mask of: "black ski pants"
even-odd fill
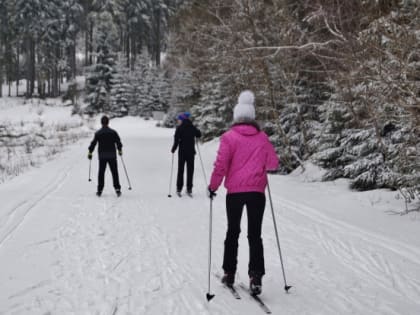
[[[185,163],[187,167],[187,181],[186,185],[187,191],[191,191],[193,186],[194,163],[194,155],[187,155],[179,154],[178,157],[178,166],[177,181],[176,185],[177,187],[177,191],[181,191],[183,187],[184,183],[184,173]]]
[[[224,249],[223,268],[226,273],[235,273],[237,266],[238,244],[238,238],[239,238],[243,208],[246,204],[248,223],[249,262],[248,267],[248,274],[254,273],[265,274],[265,269],[263,248],[263,244],[261,236],[262,223],[266,200],[264,193],[256,192],[245,192],[239,193],[226,194],[227,229],[226,238],[224,244]]]
[[[117,164],[117,160],[116,158],[113,158],[109,159],[100,159],[99,162],[98,183],[98,191],[101,193],[104,187],[104,177],[107,164],[109,164],[110,169],[112,174],[113,181],[113,185],[116,190],[120,190],[121,188],[119,181],[118,169]]]

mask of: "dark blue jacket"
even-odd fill
[[[104,126],[96,132],[94,138],[91,143],[88,149],[91,153],[93,152],[97,143],[98,143],[98,155],[99,159],[116,159],[116,149],[121,150],[122,148],[122,144],[119,137],[118,133],[114,130],[106,126]]]
[[[195,127],[189,119],[184,119],[181,124],[181,125],[177,127],[175,132],[174,139],[174,143],[171,151],[174,153],[179,145],[179,155],[189,157],[194,156],[195,152],[195,138],[201,137],[201,131]]]

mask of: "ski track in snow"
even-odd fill
[[[309,271],[301,270],[305,274],[310,275],[322,286],[322,290],[334,292],[334,298],[340,302],[336,305],[342,305],[343,309],[331,309],[325,310],[325,314],[413,314],[417,314],[419,310],[420,284],[419,278],[420,270],[420,251],[416,248],[403,243],[368,232],[335,219],[330,218],[316,209],[283,198],[279,196],[274,196],[275,208],[281,209],[281,217],[283,221],[281,225],[284,235],[288,235],[289,248],[296,248],[301,247],[301,243],[292,242],[293,235],[299,234],[315,245],[313,249],[309,249],[306,254],[299,253],[300,258],[296,267],[300,269],[304,266],[308,266]],[[322,269],[317,266],[313,256],[334,258],[337,264],[343,271],[351,274],[354,284],[346,291],[338,286],[340,279],[332,277],[331,270]],[[410,304],[412,311],[405,311],[393,307],[384,300],[384,292],[391,297],[395,297]],[[366,296],[363,295],[376,290],[378,295]],[[289,259],[293,260],[296,256],[288,254]],[[296,214],[304,218],[297,218]],[[338,266],[330,266],[334,269]]]
[[[80,213],[68,223],[59,233],[59,243],[58,250],[65,259],[57,267],[58,290],[63,287],[67,288],[67,292],[63,292],[62,296],[74,297],[74,301],[68,301],[75,309],[62,309],[63,312],[80,312],[106,314],[127,313],[134,310],[139,314],[158,314],[161,310],[161,302],[166,300],[170,302],[162,312],[166,314],[197,314],[197,307],[204,308],[203,299],[197,305],[191,304],[191,290],[183,290],[186,284],[195,286],[194,291],[202,292],[202,287],[195,281],[189,268],[176,253],[175,244],[171,244],[171,239],[159,225],[153,213],[160,210],[149,206],[141,201],[109,198],[105,196],[98,199],[98,205],[87,212],[81,199],[77,204]],[[102,283],[97,292],[91,292],[98,280]],[[80,300],[85,300],[86,305],[80,305]]]
[[[23,222],[30,211],[49,195],[53,193],[64,185],[66,179],[70,172],[72,167],[67,167],[63,174],[51,182],[46,185],[39,193],[24,201],[20,203],[7,212],[6,216],[0,218],[0,247],[13,233]]]
[[[159,314],[187,315],[204,314],[263,314],[259,306],[241,291],[242,299],[236,301],[212,274],[210,291],[216,295],[212,302],[207,302],[208,202],[205,193],[204,179],[198,157],[196,161],[194,198],[182,197],[167,198],[168,178],[170,174],[170,148],[173,130],[159,130],[159,134],[150,138],[142,134],[142,125],[133,125],[137,132],[121,138],[127,148],[125,160],[133,185],[133,191],[123,190],[123,197],[117,198],[112,190],[108,176],[102,198],[94,196],[94,184],[80,185],[80,178],[84,173],[86,161],[77,162],[44,186],[36,196],[24,196],[24,200],[10,209],[7,216],[0,219],[0,262],[2,250],[19,256],[6,246],[31,224],[30,214],[42,215],[41,208],[61,206],[67,215],[43,237],[22,245],[22,259],[36,259],[37,250],[41,247],[49,251],[51,258],[45,262],[49,271],[32,284],[10,290],[0,305],[0,314],[72,314],[76,315]],[[263,293],[261,297],[274,314],[310,314],[415,315],[420,313],[420,250],[408,245],[331,218],[318,209],[285,198],[281,191],[272,194],[288,284],[293,286],[288,295],[282,290],[284,286],[269,205],[267,204],[263,230],[267,274],[263,282]],[[225,229],[224,196],[220,191],[214,203],[212,272],[220,272]],[[242,229],[237,281],[246,283],[247,252],[246,229]],[[202,150],[208,179],[215,153],[208,154],[206,146]],[[126,181],[120,164],[120,177],[123,187]]]

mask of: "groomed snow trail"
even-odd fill
[[[194,197],[178,197],[174,194],[176,170],[172,187],[173,198],[168,197],[173,130],[155,128],[153,123],[131,118],[111,120],[111,126],[118,130],[124,145],[124,158],[133,189],[129,192],[123,168],[119,159],[120,178],[124,192],[120,199],[114,195],[108,170],[103,197],[95,197],[97,164],[96,153],[92,162],[92,183],[88,182],[87,141],[74,146],[57,160],[0,186],[0,193],[3,203],[0,215],[0,314],[172,314],[176,315],[201,314],[262,314],[262,310],[241,291],[242,300],[236,300],[218,283],[218,279],[212,275],[211,292],[217,295],[209,304],[205,297],[207,290],[208,225],[209,201],[205,193],[205,184],[198,155],[196,159]],[[420,249],[416,247],[329,217],[319,208],[304,205],[298,200],[291,200],[282,188],[284,177],[271,176],[271,186],[288,281],[293,287],[290,294],[285,294],[269,205],[267,202],[263,232],[267,273],[264,283],[262,298],[275,314],[367,314],[414,315],[420,313]],[[220,272],[225,229],[224,190],[220,190],[214,202],[213,243],[213,273]],[[240,244],[238,281],[247,282],[247,249],[245,215]],[[217,144],[213,143],[200,147],[208,179],[209,178]]]

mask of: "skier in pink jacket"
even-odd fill
[[[224,275],[221,281],[228,286],[233,286],[237,265],[238,241],[240,230],[242,212],[245,204],[247,209],[248,227],[249,257],[248,273],[250,278],[250,289],[253,294],[260,294],[262,286],[262,277],[265,273],[263,246],[261,235],[262,223],[266,200],[264,192],[267,184],[267,171],[277,169],[279,161],[275,151],[266,134],[260,128],[255,120],[254,95],[251,91],[243,91],[238,98],[238,104],[234,107],[232,128],[222,135],[209,187],[208,187],[210,198],[214,197],[216,191],[224,179],[224,184],[227,190],[226,203],[226,208],[228,225],[225,242],[223,263]]]

